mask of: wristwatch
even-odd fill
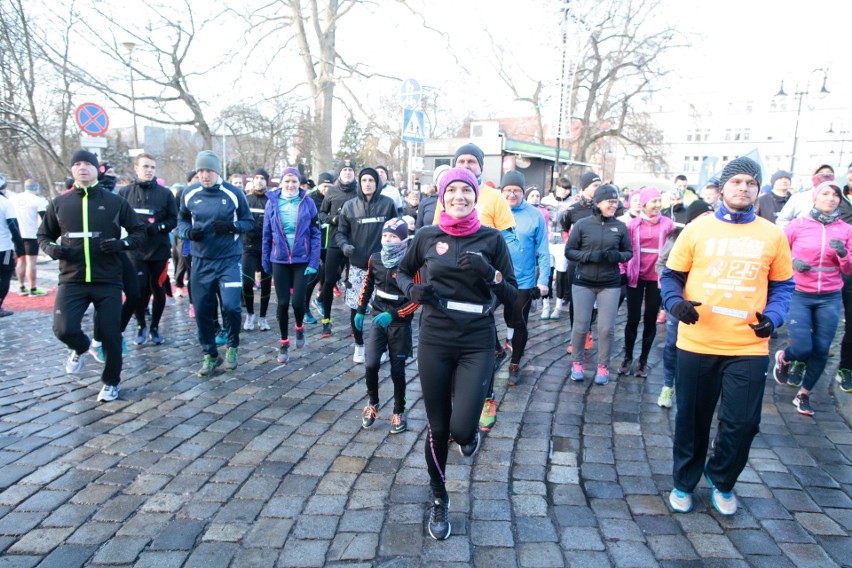
[[[493,279],[492,284],[499,284],[503,281],[503,277],[502,273],[498,270],[495,270],[494,278]]]

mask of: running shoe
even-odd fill
[[[469,443],[464,445],[460,444],[458,445],[460,453],[463,457],[470,458],[474,456],[477,452],[480,446],[480,441],[481,439],[479,430],[476,429],[474,439]]]
[[[839,369],[835,378],[840,385],[841,390],[848,393],[852,392],[852,370],[848,369]]]
[[[296,340],[296,348],[301,349],[305,347],[306,341],[304,330],[304,326],[298,327],[300,326],[295,326]]]
[[[602,385],[606,385],[609,380],[609,373],[607,365],[598,364],[594,381],[595,381],[595,384]]]
[[[406,416],[403,412],[399,414],[393,414],[391,418],[391,423],[390,434],[396,434],[404,432],[407,428],[407,421]]]
[[[706,467],[704,472],[706,481],[712,490],[711,497],[711,501],[715,509],[723,516],[731,516],[736,513],[738,506],[736,497],[732,491],[728,492],[723,492],[716,488],[709,476]]]
[[[543,299],[542,303],[542,307],[540,315],[540,320],[546,320],[550,319],[550,303],[549,299]]]
[[[669,497],[669,502],[673,511],[680,513],[688,513],[692,511],[694,504],[692,494],[681,491],[677,489],[673,489]]]
[[[659,314],[656,320],[656,323],[661,324],[662,324],[666,323],[667,317],[666,311],[664,310],[660,310]]]
[[[582,364],[578,362],[574,362],[571,369],[570,376],[571,380],[576,382],[580,382],[584,381],[584,370]]]
[[[15,314],[11,311],[4,308],[0,307],[0,317],[7,317]]]
[[[190,304],[188,314],[190,318],[195,318],[195,310],[194,305]]]
[[[266,317],[259,317],[257,322],[258,326],[259,331],[268,331],[272,328],[271,327]]]
[[[287,363],[289,360],[289,340],[281,340],[280,343],[277,358],[278,363]]]
[[[509,387],[513,387],[520,383],[520,371],[519,364],[511,363],[509,366],[509,371],[507,383]]]
[[[365,363],[365,345],[361,345],[355,344],[353,358],[353,362],[357,364],[361,364]]]
[[[445,540],[451,535],[451,525],[449,520],[448,511],[450,505],[448,496],[444,497],[433,496],[429,514],[428,529],[430,536],[436,540]]]
[[[775,354],[775,364],[773,368],[773,377],[777,384],[782,385],[787,383],[788,377],[792,364],[787,362],[784,357],[784,350],[778,350]]]
[[[29,292],[25,286],[21,286],[18,292],[18,295],[21,296],[28,296],[29,294]]]
[[[797,388],[801,387],[807,368],[806,363],[799,361],[794,361],[787,377],[787,385]]]
[[[256,328],[257,322],[257,318],[256,314],[252,313],[253,314],[247,314],[246,320],[243,329],[246,331],[252,331]]]
[[[809,416],[813,416],[814,412],[811,406],[809,393],[805,393],[799,392],[793,400],[793,404],[797,409],[799,413],[805,415]]]
[[[67,373],[74,375],[81,373],[85,366],[85,356],[86,352],[79,354],[72,350],[70,350],[69,356],[66,362],[65,368]]]
[[[231,371],[237,368],[238,362],[238,348],[234,347],[228,347],[226,351],[224,367],[225,371]]]
[[[105,358],[102,343],[93,341],[92,341],[89,349],[89,353],[97,362],[101,363],[105,363]]]
[[[119,395],[120,389],[119,385],[103,385],[103,386],[97,398],[97,402],[109,402],[118,399]]]
[[[144,326],[137,326],[137,333],[135,339],[135,343],[138,345],[144,345],[147,341],[147,335],[148,329]]]
[[[311,311],[309,307],[306,311],[304,318],[304,322],[307,323],[314,324],[318,321]]]
[[[156,345],[160,345],[164,343],[165,339],[160,335],[158,328],[152,327],[150,330],[150,336],[152,344]]]
[[[215,339],[215,343],[218,347],[226,344],[228,340],[228,334],[226,330],[222,326],[217,333]]]
[[[479,424],[479,429],[486,432],[491,430],[494,426],[496,422],[496,416],[497,402],[492,398],[486,398],[481,414]]]
[[[330,319],[323,319],[322,322],[322,327],[323,325],[321,337],[326,338],[331,337],[332,333],[332,325]]]
[[[673,388],[664,386],[662,389],[657,402],[658,406],[665,408],[671,408],[672,406]]]
[[[30,289],[29,294],[30,297],[34,297],[43,296],[48,294],[48,292],[44,290],[36,288],[32,288],[34,289]]]
[[[632,357],[625,357],[618,369],[618,374],[629,374],[630,369],[632,365],[633,361]]]
[[[585,350],[588,351],[592,349],[594,344],[590,332],[587,332],[585,344]]]
[[[377,417],[377,410],[376,406],[371,404],[367,404],[362,411],[361,418],[362,428],[367,429],[371,427],[374,423]]]
[[[201,378],[212,376],[217,368],[223,364],[223,360],[221,356],[217,356],[214,358],[205,353],[201,366],[197,372],[197,376]]]
[[[640,359],[637,367],[634,373],[635,376],[641,378],[647,378],[648,372],[647,362]]]

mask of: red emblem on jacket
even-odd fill
[[[448,244],[445,242],[438,242],[436,245],[436,250],[439,255],[441,255],[445,254],[448,250]]]

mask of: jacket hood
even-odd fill
[[[381,179],[378,173],[375,169],[367,167],[360,171],[356,179],[357,184],[358,198],[366,201],[367,199],[366,195],[364,194],[359,180],[365,175],[372,176],[376,183],[376,189],[370,200],[375,201],[381,194],[383,187],[381,183]]]

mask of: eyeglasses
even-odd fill
[[[505,187],[501,189],[503,193],[518,194],[523,193],[523,190],[519,188]]]

